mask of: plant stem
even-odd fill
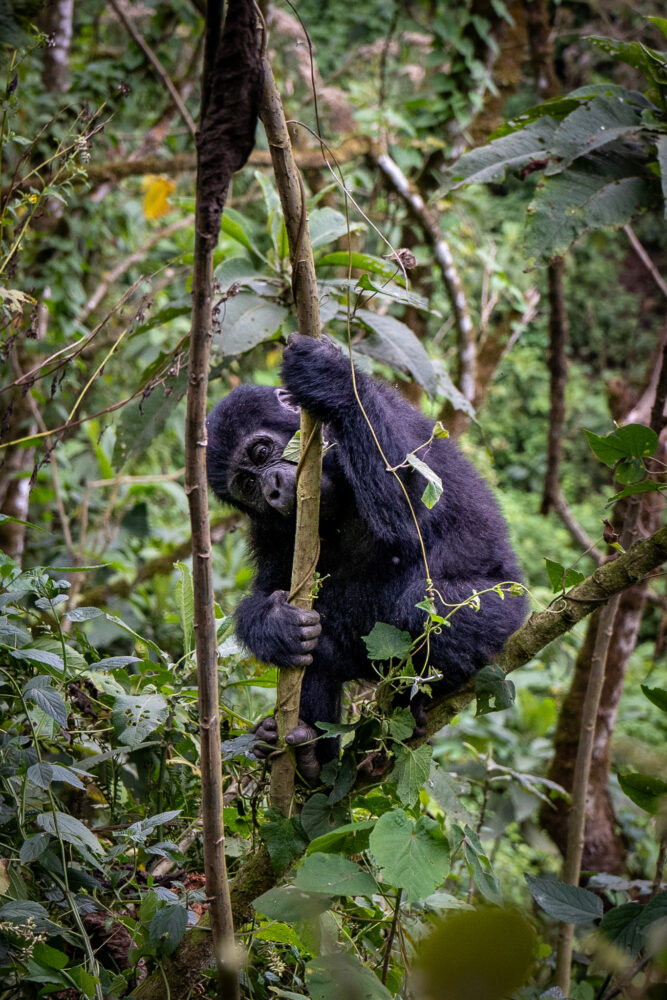
[[[264,62],[264,90],[260,114],[266,132],[285,221],[292,267],[292,281],[300,332],[315,337],[320,337],[319,303],[313,255],[310,240],[303,184],[295,161],[282,105],[269,64]],[[298,468],[296,533],[290,595],[291,603],[303,608],[311,608],[313,603],[311,590],[319,551],[319,511],[322,445],[321,430],[315,421],[302,410],[301,417],[301,455]],[[303,670],[279,671],[276,700],[276,708],[280,745],[284,747],[286,734],[298,724],[300,697]],[[283,753],[273,762],[271,780],[271,802],[287,816],[290,811],[294,779],[294,759],[290,753]]]

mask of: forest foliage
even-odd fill
[[[117,2],[42,10],[20,5],[1,7],[0,319],[0,998],[215,996],[206,909],[194,598],[184,445],[194,237],[195,148],[204,25],[199,3]],[[606,4],[434,3],[350,5],[302,0],[295,8],[313,43],[313,58],[294,10],[267,10],[268,50],[303,177],[323,328],[350,349],[356,365],[392,382],[433,420],[434,433],[450,433],[497,491],[521,563],[532,610],[559,615],[602,560],[636,538],[663,536],[667,157],[667,22],[651,9],[620,12]],[[238,513],[211,507],[223,753],[225,852],[236,929],[241,996],[409,998],[664,998],[667,974],[665,581],[657,559],[635,607],[616,611],[620,650],[603,695],[604,732],[593,760],[591,805],[581,880],[562,876],[563,841],[543,816],[567,816],[579,729],[567,743],[572,693],[591,666],[583,624],[571,627],[512,674],[487,666],[428,742],[414,740],[411,710],[392,706],[392,694],[411,667],[411,638],[380,622],[365,641],[381,683],[347,691],[345,720],[325,730],[341,738],[342,758],[325,766],[316,789],[300,785],[289,817],[268,805],[270,765],[254,757],[252,727],[274,707],[277,670],[254,660],[233,636],[233,611],[254,573]],[[278,385],[282,343],[297,327],[287,233],[262,127],[249,163],[233,178],[213,255],[213,340],[208,392],[211,404],[241,382]],[[567,322],[565,378],[554,390],[554,259],[563,260],[561,290]],[[559,926],[575,926],[576,946],[566,989],[558,981]],[[405,458],[424,480],[424,504],[434,505],[446,488],[416,454]],[[546,516],[539,511],[545,478],[555,470],[558,487]],[[616,845],[615,861],[593,866],[590,845]],[[400,266],[398,250],[414,256],[414,269]]]

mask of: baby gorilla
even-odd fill
[[[339,720],[341,685],[351,679],[376,678],[362,639],[378,621],[389,623],[417,638],[424,632],[426,613],[415,605],[426,597],[426,572],[418,535],[401,486],[392,472],[412,451],[442,478],[444,492],[431,510],[421,502],[426,480],[410,467],[397,470],[416,513],[435,589],[447,606],[436,600],[438,614],[499,583],[519,579],[519,572],[498,507],[487,486],[450,439],[431,439],[432,424],[390,388],[355,370],[356,390],[386,461],[382,457],[356,397],[350,361],[330,342],[293,334],[283,356],[282,374],[285,389],[241,385],[215,406],[208,419],[208,481],[218,497],[250,516],[250,542],[257,570],[252,593],[241,602],[236,613],[236,634],[258,659],[284,668],[307,667],[302,688],[299,726],[288,735],[288,741],[296,746],[315,737],[314,723]],[[324,581],[313,612],[288,605],[295,526],[295,465],[283,457],[284,448],[299,426],[298,405],[322,422],[329,447],[323,465],[318,572]],[[432,686],[435,695],[453,691],[495,657],[510,634],[521,624],[526,610],[523,597],[502,598],[493,592],[482,594],[478,611],[469,606],[459,609],[439,634],[431,633],[428,672],[442,675]],[[319,763],[335,753],[335,740],[321,740],[315,751],[303,747],[300,771],[316,773]],[[277,741],[275,719],[260,725],[258,735],[270,744]]]

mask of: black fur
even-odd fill
[[[208,420],[208,477],[216,496],[249,514],[251,543],[257,570],[252,593],[241,602],[236,613],[237,635],[259,659],[282,666],[307,665],[302,689],[301,716],[307,724],[339,718],[341,684],[349,679],[374,677],[362,639],[377,621],[388,622],[416,637],[424,631],[425,613],[414,605],[425,597],[426,573],[415,527],[399,483],[386,468],[355,398],[349,360],[329,343],[294,334],[285,352],[281,374],[290,398],[324,423],[326,439],[335,444],[324,457],[319,574],[325,578],[313,612],[301,612],[284,603],[290,580],[294,531],[294,466],[282,459],[282,449],[298,427],[298,416],[281,389],[241,386],[215,406]],[[420,500],[426,482],[419,473],[404,468],[399,473],[416,511],[434,585],[448,603],[456,603],[499,582],[519,579],[519,572],[498,507],[487,486],[450,439],[437,439],[417,454],[442,478],[444,493],[431,511]],[[453,691],[498,653],[507,637],[521,624],[526,610],[523,597],[482,595],[480,611],[464,608],[452,615],[451,627],[431,636],[429,670],[442,673],[434,693]],[[356,371],[357,390],[389,466],[397,466],[432,435],[432,424],[393,390]],[[260,434],[260,452],[247,453]]]

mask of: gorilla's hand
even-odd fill
[[[298,773],[307,781],[311,783],[315,781],[319,775],[321,767],[316,755],[316,739],[318,734],[313,727],[300,720],[298,725],[287,734],[286,739],[287,744],[296,749],[296,764]],[[260,722],[253,731],[257,737],[257,741],[253,749],[255,756],[264,760],[275,752],[278,742],[278,728],[275,716],[269,716]]]
[[[316,611],[300,608],[287,603],[288,592],[280,590],[273,593],[269,599],[268,612],[263,628],[263,640],[273,651],[268,660],[280,667],[305,668],[312,663],[312,652],[315,648],[321,632],[320,616]]]
[[[348,408],[355,404],[355,399],[349,360],[333,342],[325,337],[318,339],[298,333],[290,334],[287,346],[284,352],[281,372],[284,385],[291,398],[319,420],[326,422],[348,412]]]

